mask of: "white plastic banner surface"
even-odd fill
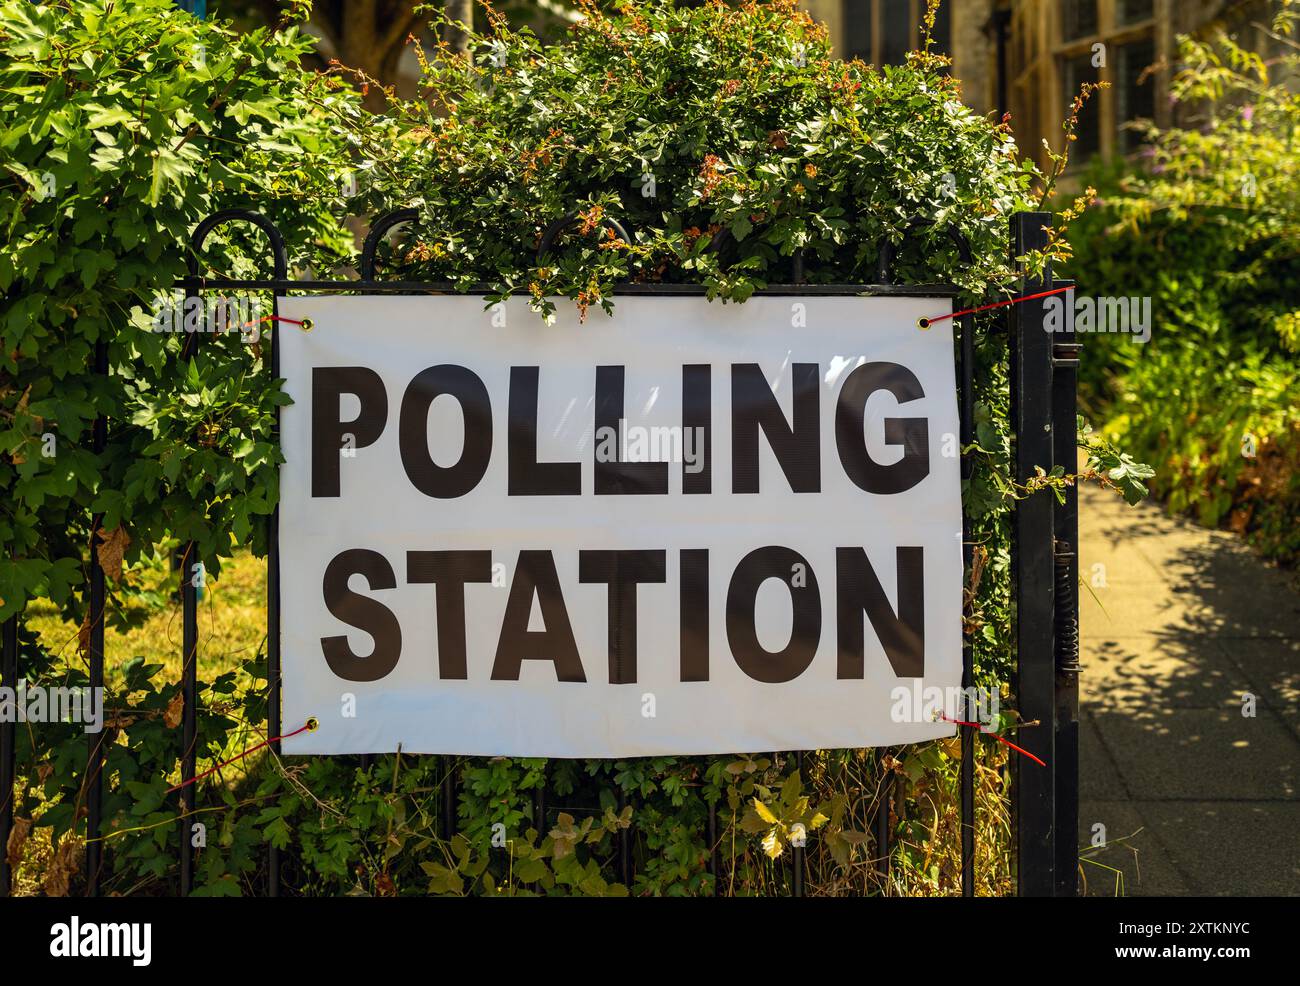
[[[357,296],[284,299],[281,316],[310,322],[310,332],[284,321],[277,330],[282,374],[294,403],[283,410],[280,529],[284,730],[320,723],[283,743],[292,754],[403,752],[598,758],[896,745],[954,734],[922,698],[960,685],[962,568],[958,425],[951,321],[920,329],[917,319],[951,311],[948,299],[760,296],[736,306],[689,295],[618,297],[612,318],[594,310],[583,323],[564,299],[548,325],[519,298],[487,308],[481,296]]]

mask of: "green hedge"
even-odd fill
[[[1101,191],[1071,236],[1076,255],[1069,269],[1089,296],[1151,296],[1155,322],[1150,343],[1141,346],[1126,337],[1085,337],[1085,396],[1112,438],[1162,466],[1152,486],[1173,511],[1245,534],[1268,556],[1293,565],[1300,557],[1300,318],[1300,260],[1294,246],[1300,227],[1300,169],[1293,143],[1300,126],[1300,107],[1284,81],[1300,64],[1294,53],[1269,64],[1222,34],[1199,43],[1185,39],[1173,92],[1182,126],[1149,133],[1150,145],[1130,168],[1096,170],[1087,181]],[[1283,10],[1277,27],[1286,28],[1295,18]]]

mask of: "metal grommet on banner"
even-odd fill
[[[313,320],[309,318],[305,318],[301,321],[287,318],[280,316],[267,316],[254,323],[248,323],[248,325],[258,324],[268,322],[279,322],[297,326],[304,331],[310,332],[314,326]]]
[[[316,731],[319,727],[319,720],[315,717],[309,717],[306,722],[307,731],[312,732]]]
[[[928,330],[931,326],[931,319],[924,317],[922,317],[917,320],[917,327],[922,330]]]

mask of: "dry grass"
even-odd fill
[[[897,833],[892,841],[888,876],[883,878],[873,839],[854,849],[847,867],[837,864],[824,838],[809,853],[808,893],[815,896],[956,896],[961,894],[960,821],[958,775],[960,740],[953,738],[936,743],[943,756],[943,770],[930,770],[910,781],[900,762],[889,751],[840,751],[838,777],[827,776],[823,757],[809,778],[821,798],[828,802],[839,795],[848,797],[842,828],[870,834],[882,793],[888,791],[891,828]],[[977,739],[975,762],[975,896],[1006,896],[1013,895],[1010,803],[1006,748],[986,737]]]
[[[209,578],[199,603],[199,675],[209,679],[257,655],[266,639],[266,563],[243,550],[223,565],[220,578]],[[163,564],[147,563],[131,567],[125,577],[145,595],[124,605],[110,593],[110,620],[105,632],[105,676],[110,687],[126,661],[139,656],[146,663],[163,664],[165,680],[179,680],[181,669],[182,630],[180,602],[173,598],[179,576]],[[29,605],[27,624],[39,633],[45,646],[71,665],[78,661],[78,625],[62,619],[55,606],[40,600]]]

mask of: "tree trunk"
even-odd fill
[[[385,85],[393,85],[396,80],[396,69],[410,33],[419,31],[428,18],[414,12],[415,0],[343,0],[337,4],[319,4],[317,22],[332,42],[340,62]],[[383,111],[387,101],[378,86],[371,85],[363,98],[364,106],[373,111]]]
[[[447,15],[453,20],[472,28],[473,20],[473,0],[445,0],[445,7]],[[446,29],[445,38],[453,53],[465,53],[469,51],[469,36],[467,32],[453,25],[449,25]]]
[[[360,70],[371,78],[383,81],[380,64],[383,54],[378,48],[375,19],[377,0],[350,0],[341,4],[341,21],[338,42],[340,60],[346,66]],[[364,97],[364,104],[372,111],[381,111],[385,103],[383,93],[371,85]]]

